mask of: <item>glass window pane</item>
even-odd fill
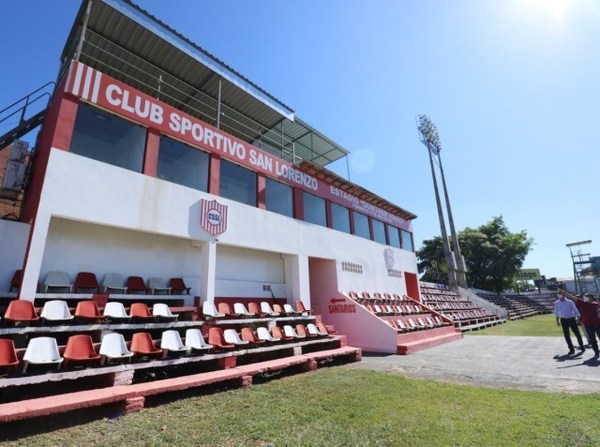
[[[332,227],[337,230],[349,233],[351,232],[350,223],[350,216],[349,209],[335,203],[331,203],[332,211]]]
[[[414,251],[413,246],[412,238],[412,234],[410,232],[403,230],[401,230],[402,238],[402,246],[405,250]]]
[[[388,224],[388,228],[389,244],[392,246],[399,248],[401,247],[400,242],[400,240],[399,229]]]
[[[355,234],[365,238],[370,239],[370,232],[368,220],[367,216],[353,211]]]
[[[303,193],[304,211],[304,219],[305,221],[324,226],[326,226],[326,215],[325,200],[321,198],[305,192]]]
[[[209,158],[208,154],[202,151],[163,136],[160,141],[157,174],[159,178],[202,191],[207,191]]]
[[[293,217],[293,196],[291,187],[268,177],[266,177],[265,201],[266,209],[289,217]]]
[[[388,243],[386,241],[385,228],[384,223],[378,220],[374,219],[372,219],[373,233],[373,239],[378,242],[384,244]]]
[[[256,207],[256,200],[257,194],[256,189],[256,173],[238,165],[221,158],[220,167],[220,196]]]
[[[79,103],[70,148],[72,153],[84,156],[136,172],[142,172],[146,135],[146,129],[143,127],[126,120],[94,108],[84,103]]]

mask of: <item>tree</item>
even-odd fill
[[[525,230],[517,233],[511,233],[504,223],[502,216],[497,216],[487,223],[475,229],[467,227],[457,235],[465,261],[467,270],[467,283],[472,287],[499,292],[508,288],[512,282],[514,276],[521,267],[525,258],[533,244],[533,239],[529,238]],[[424,273],[421,280],[430,282],[447,283],[447,269],[444,259],[441,236],[424,241],[422,248],[417,251],[419,273]]]

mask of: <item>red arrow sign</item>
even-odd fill
[[[329,301],[333,304],[337,303],[341,303],[345,302],[345,299],[337,299],[333,298]]]

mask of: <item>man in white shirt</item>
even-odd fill
[[[569,332],[570,328],[575,335],[579,344],[582,354],[585,350],[581,335],[578,328],[578,320],[581,315],[574,302],[569,299],[567,299],[563,293],[559,292],[557,295],[558,299],[554,304],[554,312],[556,319],[557,325],[562,326],[564,337],[569,349],[569,356],[575,353]]]

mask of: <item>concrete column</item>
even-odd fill
[[[217,241],[208,241],[202,245],[201,252],[201,261],[200,266],[201,270],[200,274],[202,279],[202,287],[200,291],[202,301],[213,301],[215,294],[216,261],[217,251]]]
[[[286,289],[287,296],[293,299],[302,301],[306,308],[311,308],[310,297],[310,284],[308,256],[304,255],[286,255],[284,258],[285,267]]]

